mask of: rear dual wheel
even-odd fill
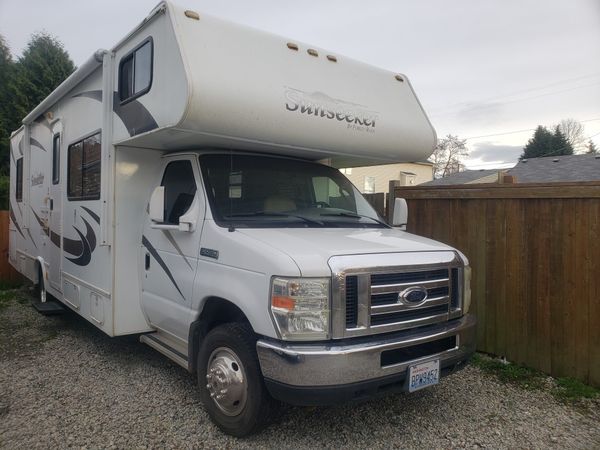
[[[203,340],[198,356],[198,382],[203,403],[212,421],[225,433],[238,437],[243,437],[255,433],[268,425],[276,405],[275,401],[270,396],[264,384],[256,351],[256,338],[249,325],[238,323],[229,323],[214,327]]]

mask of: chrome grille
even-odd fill
[[[360,268],[343,267],[334,271],[332,329],[334,338],[358,336],[407,329],[446,321],[461,314],[460,309],[461,281],[460,270],[463,262],[452,252],[443,252],[448,256],[446,262],[433,264],[418,264],[410,266],[395,265]],[[410,303],[401,294],[412,287],[427,293],[426,299],[418,303]],[[396,259],[419,259],[415,256],[405,258],[395,254]],[[382,255],[382,258],[392,259],[390,255]],[[339,257],[343,262],[350,257]],[[336,269],[335,261],[331,268]]]
[[[356,327],[357,323],[358,301],[357,280],[357,276],[350,276],[346,278],[346,328],[352,328]]]

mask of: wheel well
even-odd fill
[[[196,355],[198,354],[200,342],[213,328],[221,324],[230,322],[249,323],[248,319],[239,307],[227,300],[217,297],[210,297],[205,301],[204,306],[197,320],[193,322],[190,326],[188,342],[188,364],[192,372],[196,372],[197,360]]]

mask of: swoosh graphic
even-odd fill
[[[113,92],[113,111],[121,120],[127,129],[130,136],[133,136],[158,128],[158,125],[149,111],[137,100],[133,100],[121,106],[120,100],[117,92]],[[73,95],[73,97],[85,97],[93,99],[102,103],[102,91],[96,90],[83,92]]]
[[[92,249],[90,248],[90,244],[87,239],[80,230],[74,227],[80,238],[82,246],[83,246],[82,251],[79,257],[75,258],[66,258],[77,265],[84,266],[88,265],[91,260],[91,255]],[[84,220],[88,228],[89,224]]]
[[[35,248],[37,249],[37,244],[36,244],[34,239],[33,238],[33,237],[29,228],[27,228],[26,231],[32,242]]]
[[[63,248],[66,253],[74,256],[74,258],[66,258],[74,263],[83,266],[88,264],[91,259],[91,253],[95,250],[96,244],[96,237],[92,227],[91,226],[88,221],[83,218],[82,219],[86,227],[86,232],[85,236],[77,227],[73,226],[73,227],[81,239],[77,240],[69,239],[63,236]]]
[[[188,259],[184,254],[178,244],[169,230],[162,230],[162,231],[165,236],[177,251],[179,254],[184,260],[189,267],[189,268],[193,270],[193,269]]]
[[[99,225],[100,223],[100,219],[98,215],[93,211],[86,207],[82,206],[81,208],[87,212]]]
[[[30,136],[30,144],[35,146],[39,148],[45,152],[46,152],[46,150],[41,143],[34,138],[31,138]]]
[[[164,261],[160,256],[156,250],[151,244],[145,236],[142,236],[142,245],[145,247],[158,263],[164,271],[175,287],[181,296],[185,299],[185,297],[178,286],[171,272]]]
[[[73,226],[80,239],[78,240],[62,237],[63,249],[68,254],[73,256],[73,258],[65,257],[70,261],[78,265],[83,266],[87,265],[91,260],[91,255],[96,247],[96,236],[92,227],[89,222],[82,217],[82,219],[86,227],[86,232],[85,236],[77,227]],[[61,236],[48,228],[45,228],[42,220],[32,208],[31,208],[35,218],[46,235],[50,237],[51,242],[55,245],[60,248]]]
[[[24,239],[25,237],[18,222],[14,213],[14,209],[12,203],[13,202],[10,202],[9,207],[9,215],[15,226],[15,227],[19,233]]]

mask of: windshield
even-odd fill
[[[222,226],[251,227],[312,227],[379,228],[387,226],[355,187],[336,169],[319,164],[289,159],[265,156],[229,154],[200,155],[200,163],[214,218]]]

